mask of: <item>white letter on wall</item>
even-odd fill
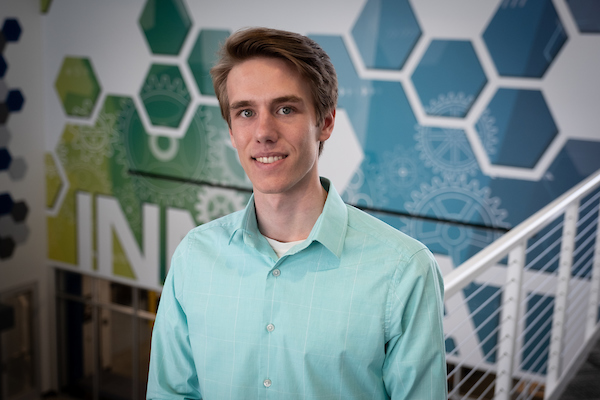
[[[92,195],[86,192],[77,192],[76,195],[77,235],[77,261],[79,268],[83,271],[92,272],[92,235],[93,229],[92,206]]]
[[[140,249],[120,206],[116,198],[104,196],[97,196],[96,203],[96,210],[98,262],[98,273],[108,277],[113,277],[113,229],[121,244],[125,254],[137,279],[139,285],[151,288],[160,288],[159,279],[159,256],[160,252],[159,233],[159,206],[152,204],[143,204],[143,254]]]

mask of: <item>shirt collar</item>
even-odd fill
[[[316,241],[322,244],[339,259],[341,256],[347,229],[347,225],[348,215],[346,206],[337,192],[335,188],[327,178],[320,177],[321,183],[328,194],[323,210],[312,229],[305,243],[309,244]],[[258,229],[254,199],[254,195],[252,195],[239,222],[233,231],[229,239],[230,244],[234,237],[238,233],[242,234],[244,242],[249,245],[258,249],[261,245],[260,242],[261,235]],[[263,242],[267,244],[266,239]]]

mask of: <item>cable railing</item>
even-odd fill
[[[586,358],[591,348],[600,337],[600,215],[600,170],[513,229],[445,276],[445,331],[448,372],[449,399],[546,400],[557,399]]]

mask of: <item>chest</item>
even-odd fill
[[[203,358],[210,357],[213,350],[220,358],[225,354],[235,353],[239,359],[258,360],[263,352],[278,354],[303,363],[315,356],[321,363],[343,357],[364,358],[383,357],[385,341],[384,325],[389,285],[388,277],[351,264],[343,264],[330,269],[323,269],[318,262],[309,258],[289,257],[270,265],[259,260],[223,257],[213,268],[200,268],[187,278],[183,302],[188,320],[191,347],[202,348]]]

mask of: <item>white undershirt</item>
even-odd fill
[[[295,241],[289,242],[282,242],[269,238],[265,236],[265,237],[270,245],[273,249],[278,257],[279,258],[280,258],[288,251],[293,247],[298,244],[303,242],[304,240]]]

